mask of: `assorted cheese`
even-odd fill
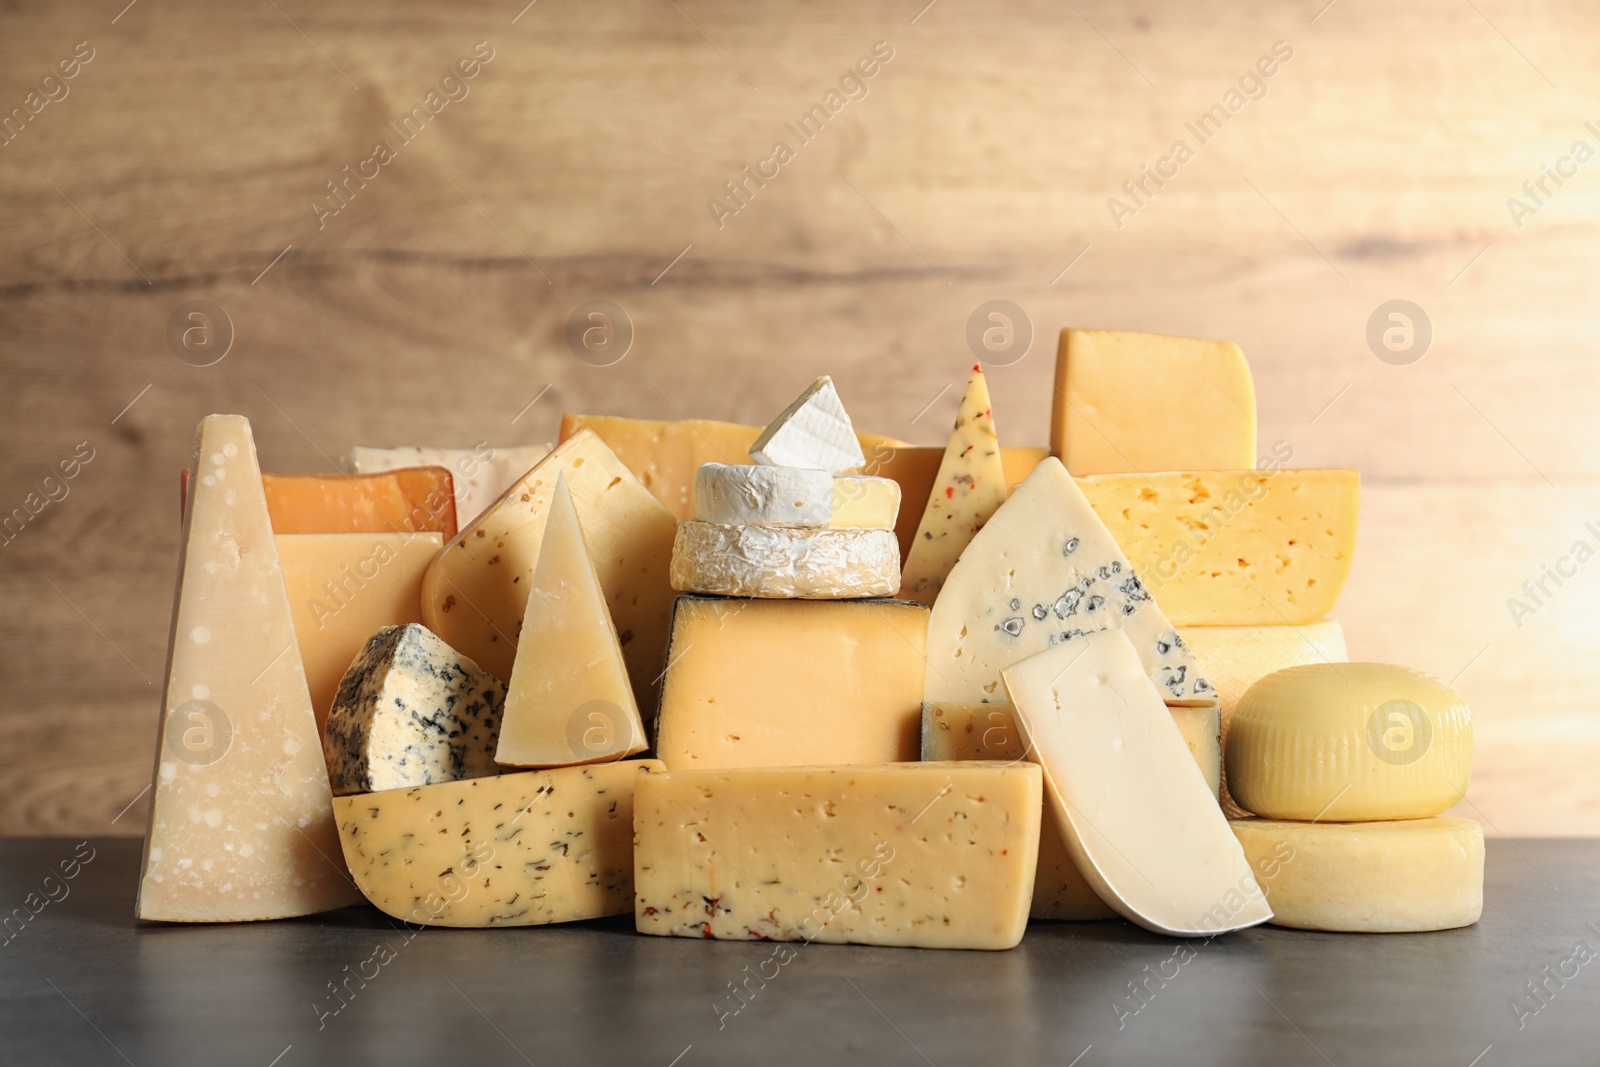
[[[346,458],[345,467],[352,473],[379,473],[413,467],[442,467],[450,472],[453,484],[457,522],[463,526],[472,522],[528,471],[551,451],[551,445],[495,447],[483,442],[471,448],[437,448],[413,446],[389,448],[355,447]]]

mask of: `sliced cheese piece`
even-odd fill
[[[1055,647],[1005,668],[1005,684],[1029,744],[1028,756],[1045,767],[1045,789],[1066,835],[1071,856],[1097,894],[1123,916],[1152,931],[1173,936],[1209,936],[1260,924],[1272,914],[1208,783],[1196,772],[1194,761],[1125,631],[1103,630]]]
[[[1296,625],[1314,622],[1332,609],[1348,577],[1354,554],[1359,510],[1359,474],[1353,470],[1266,469],[1103,475],[1078,479],[1084,494],[1175,625]]]
[[[1222,776],[1222,750],[1220,710],[1217,706],[1174,706],[1167,708],[1172,718],[1202,774],[1213,797],[1220,801]]]
[[[929,626],[927,700],[975,702],[1002,700],[1001,669],[1037,652],[1107,628],[1121,629],[1130,639],[1168,704],[1214,704],[1215,694],[1190,653],[1061,463],[1052,457],[1043,461],[976,535],[951,572],[935,604]]]
[[[1287,668],[1258,681],[1242,698],[1232,716],[1226,751],[1228,783],[1234,800],[1245,810],[1268,818],[1333,822],[1422,818],[1441,814],[1463,799],[1469,784],[1473,743],[1471,713],[1457,691],[1422,672],[1385,663],[1326,663]]]
[[[900,596],[932,605],[960,554],[1006,498],[1007,488],[986,380],[980,366],[975,363],[921,520],[904,563]]]
[[[834,490],[833,478],[827,471],[786,467],[708,463],[701,466],[695,480],[695,519],[706,523],[817,526],[828,526],[832,518]]]
[[[615,628],[564,477],[558,475],[536,564],[494,759],[503,766],[550,767],[618,759],[644,750],[647,743]]]
[[[574,921],[626,913],[634,906],[632,803],[637,782],[661,768],[656,761],[643,760],[510,774],[334,799],[340,840],[354,880],[371,903],[390,916],[416,925],[451,927],[525,926]]]
[[[471,448],[441,448],[410,446],[389,448],[355,447],[345,459],[346,468],[354,473],[378,473],[409,467],[444,467],[452,474],[458,524],[463,526],[472,522],[528,471],[552,451],[552,445],[492,446],[482,442]]]
[[[678,599],[667,663],[656,743],[657,754],[671,769],[889,762],[917,759],[927,610],[923,605],[896,601],[741,600],[685,596]]]
[[[881,529],[854,529],[715,524],[692,521],[679,524],[671,561],[671,585],[680,592],[768,598],[839,599],[891,596],[900,585],[899,549],[892,531]]]
[[[275,539],[291,609],[297,641],[320,734],[344,674],[373,633],[382,627],[421,622],[420,593],[423,574],[444,543],[440,533],[408,534],[279,534]]]
[[[135,912],[139,919],[196,922],[272,919],[317,913],[359,902],[339,859],[329,786],[248,420],[238,415],[212,415],[200,422],[187,506],[149,815]]]
[[[902,497],[900,484],[889,478],[857,474],[837,475],[833,480],[829,525],[842,528],[875,529],[894,529],[898,518]]]
[[[864,473],[893,479],[901,486],[902,498],[909,501],[924,501],[929,499],[937,472],[943,461],[945,450],[944,446],[923,446],[864,443],[867,460]],[[1046,447],[1003,447],[1001,451],[1002,466],[1008,489],[1020,484],[1050,452]],[[903,558],[908,552],[924,512],[916,507],[903,507],[895,523]]]
[[[425,576],[422,598],[423,621],[447,643],[502,680],[509,680],[549,506],[558,474],[565,477],[617,629],[639,708],[655,707],[654,684],[661,670],[671,612],[672,592],[667,580],[675,525],[672,518],[593,433],[581,432],[565,441],[507,492],[494,507],[446,545]]]
[[[1051,449],[1075,475],[1158,471],[1251,469],[1256,465],[1256,407],[1252,374],[1240,348],[1231,343],[1126,331],[1063,329],[1059,343],[1051,420]]]
[[[1334,824],[1252,819],[1235,820],[1231,825],[1273,910],[1272,925],[1321,931],[1402,933],[1449,929],[1474,925],[1482,914],[1485,848],[1481,825],[1468,819],[1442,817],[1409,820]]]
[[[447,541],[457,530],[454,490],[450,472],[440,467],[422,467],[365,475],[344,474],[325,476],[264,475],[263,480],[273,531],[280,534],[440,532]]]
[[[867,462],[849,417],[829,376],[820,376],[763,430],[749,449],[749,457],[759,464],[786,467],[817,468],[836,474],[859,469]]]
[[[1040,775],[1031,765],[969,762],[671,772],[641,778],[634,797],[636,926],[640,933],[734,940],[810,941],[932,948],[1005,949],[1017,945],[1025,931],[1039,839]]]

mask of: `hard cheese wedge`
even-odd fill
[[[550,767],[617,759],[644,750],[646,739],[614,625],[564,478],[558,475],[534,575],[494,759],[504,766]]]
[[[440,467],[418,467],[378,474],[317,476],[264,475],[263,480],[273,531],[282,534],[381,532],[439,532],[447,540],[457,532],[455,498],[450,472]]]
[[[142,919],[172,921],[238,921],[308,915],[358,901],[339,861],[328,780],[267,511],[250,425],[243,416],[211,415],[200,423],[185,525],[150,808],[135,914]]]
[[[1026,925],[1039,839],[1040,775],[1031,764],[915,763],[895,765],[677,772],[641,779],[635,799],[636,926],[641,933],[736,940],[812,941],[935,948],[1006,949],[1019,943]]]
[[[774,466],[821,469],[836,474],[858,469],[864,465],[865,458],[848,415],[829,376],[818,378],[762,431],[750,448],[748,456],[758,464]]]
[[[974,365],[953,429],[903,569],[901,597],[932,605],[960,553],[1006,499],[1007,486],[986,382],[980,365]]]
[[[624,762],[518,773],[335,799],[340,842],[353,879],[367,899],[386,914],[410,923],[448,927],[526,926],[580,920],[625,913],[633,907],[633,805],[636,782],[661,768],[655,761]]]
[[[892,762],[917,759],[927,613],[923,605],[896,601],[819,601],[745,600],[684,596],[677,603],[656,740],[657,755],[672,769]]]
[[[1058,351],[1051,421],[1051,449],[1075,475],[1160,471],[1250,469],[1256,465],[1256,412],[1253,379],[1242,351],[1232,343],[1126,331],[1063,329]]]
[[[545,526],[545,519],[558,474],[566,478],[618,633],[639,708],[654,708],[654,682],[661,670],[670,620],[672,595],[667,576],[676,524],[594,433],[581,432],[562,443],[506,493],[495,506],[444,547],[424,578],[422,607],[425,623],[451,646],[500,679],[509,679]]]
[[[1086,634],[1114,627],[1126,633],[1165,700],[1172,704],[1215,704],[1214,692],[1178,635],[1061,463],[1053,457],[1043,460],[974,538],[950,574],[934,606],[929,628],[926,699],[965,702],[1004,700],[999,681],[1002,668],[1045,649],[1079,640]]]
[[[551,445],[506,446],[495,447],[483,442],[471,448],[437,448],[414,446],[387,448],[355,447],[346,459],[346,468],[355,473],[378,473],[409,467],[442,467],[451,471],[458,524],[463,526],[472,522],[528,471],[551,451]]]
[[[1302,929],[1347,932],[1419,932],[1470,926],[1480,919],[1483,905],[1484,839],[1481,827],[1470,819],[1440,818],[1337,824],[1248,819],[1233,821],[1232,827],[1275,914],[1271,924]]]
[[[678,525],[671,563],[671,587],[682,592],[772,598],[836,599],[889,596],[899,587],[901,576],[898,545],[891,530],[818,527],[727,525],[690,521]]]
[[[1260,924],[1273,915],[1235,837],[1124,631],[1106,630],[1057,646],[1005,669],[1005,684],[1029,743],[1028,755],[1045,767],[1045,787],[1078,868],[1099,896],[1126,918],[1150,930],[1173,936],[1209,936]]]
[[[1276,469],[1102,475],[1078,479],[1084,494],[1176,626],[1249,626],[1296,625],[1314,622],[1332,609],[1348,577],[1354,554],[1359,510],[1359,474],[1353,470]]]

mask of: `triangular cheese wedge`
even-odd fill
[[[860,443],[830,377],[822,375],[765,428],[750,448],[749,455],[757,464],[824,470],[836,475],[861,468],[866,462]]]
[[[644,731],[615,628],[564,477],[558,475],[531,584],[495,755],[496,762],[505,766],[543,768],[612,760],[644,750]]]
[[[974,365],[926,507],[903,567],[901,597],[932,605],[961,552],[1006,499],[1006,483],[987,385],[980,365]]]
[[[249,421],[240,415],[212,415],[200,424],[188,500],[147,835],[135,914],[141,919],[197,922],[272,919],[317,913],[360,902],[360,895],[348,878],[332,813],[330,787],[270,522]]]

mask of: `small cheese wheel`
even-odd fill
[[[900,562],[898,541],[893,530],[755,525],[729,525],[690,521],[678,525],[670,568],[670,583],[677,592],[764,598],[839,599],[891,596],[900,588]]]
[[[1418,932],[1470,926],[1481,918],[1483,898],[1484,840],[1480,824],[1468,819],[1439,817],[1423,819],[1358,823],[1314,823],[1256,819],[1233,820],[1231,826],[1274,913],[1270,924],[1301,929],[1346,932]]]
[[[902,497],[900,484],[891,478],[854,474],[834,476],[830,525],[843,528],[894,529],[898,516]]]
[[[726,525],[740,524],[826,526],[830,524],[834,494],[833,476],[828,471],[791,467],[705,463],[697,469],[694,490],[695,518],[700,521]]]
[[[1464,798],[1470,776],[1472,740],[1471,713],[1458,692],[1425,674],[1395,665],[1367,663],[1320,663],[1289,668],[1264,677],[1248,690],[1233,712],[1225,750],[1226,777],[1232,796],[1245,810],[1268,818],[1328,822],[1423,818],[1442,814]]]

